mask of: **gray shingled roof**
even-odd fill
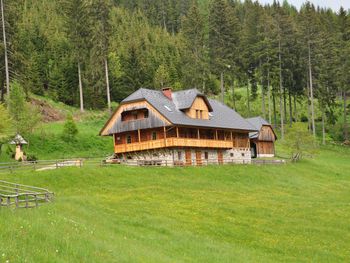
[[[174,125],[178,125],[193,126],[213,128],[233,129],[251,131],[257,131],[257,129],[232,109],[218,101],[212,99],[208,99],[196,89],[192,89],[174,92],[172,94],[172,101],[163,95],[162,91],[156,90],[152,90],[141,88],[122,101],[122,103],[145,99],[147,101],[155,108],[167,119]],[[185,109],[190,108],[194,100],[198,96],[203,96],[211,108],[210,118],[209,120],[199,119],[194,119],[187,116],[182,110]]]
[[[249,118],[245,119],[259,131],[261,130],[262,126],[266,125],[271,126],[266,120],[259,116],[251,118]],[[249,135],[250,138],[257,138],[259,136],[259,132],[251,132]]]

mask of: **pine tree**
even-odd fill
[[[303,41],[305,53],[305,56],[307,63],[310,94],[311,108],[311,116],[312,132],[315,139],[316,135],[315,118],[314,99],[314,87],[315,73],[314,69],[315,67],[314,63],[313,63],[319,49],[317,46],[319,37],[318,27],[317,27],[319,23],[314,6],[308,2],[301,8],[300,21],[300,27],[303,33]]]
[[[90,30],[89,11],[85,0],[66,0],[64,3],[64,9],[66,17],[66,29],[69,37],[74,49],[74,57],[77,64],[78,72],[79,86],[80,108],[81,112],[85,111],[84,110],[83,85],[82,76],[82,64],[86,58],[89,48],[88,43],[89,43],[88,39],[90,35]]]
[[[344,140],[349,140],[349,132],[347,112],[347,97],[350,92],[350,73],[349,75],[350,69],[350,14],[346,12],[342,7],[339,12],[338,21],[338,26],[340,34],[339,44],[339,48],[340,68],[340,73],[339,77],[340,81],[340,90],[342,94],[343,100],[343,128]]]
[[[231,6],[224,0],[212,1],[209,12],[209,53],[211,69],[212,73],[216,74],[216,76],[220,76],[221,82],[221,87],[222,99],[224,96],[224,72],[231,68],[233,68],[231,64],[234,62],[235,56],[237,53],[239,42],[239,30],[238,21],[234,14]]]
[[[99,73],[98,67],[99,68],[101,67],[98,62],[103,61],[105,75],[106,89],[108,110],[111,112],[111,98],[110,87],[109,74],[108,63],[109,45],[109,41],[111,33],[110,16],[110,10],[112,6],[110,0],[100,0],[96,1],[93,1],[90,8],[91,12],[90,13],[94,20],[94,26],[92,32],[93,40],[92,55],[94,58],[92,62],[97,62],[92,69],[97,69],[97,73]],[[98,76],[99,79],[103,76]]]
[[[186,51],[184,55],[184,63],[183,70],[185,77],[185,82],[189,85],[198,88],[201,86],[207,73],[205,62],[205,49],[204,22],[201,15],[198,7],[197,2],[193,2],[191,7],[187,14],[182,20],[182,28],[181,32],[185,39]]]

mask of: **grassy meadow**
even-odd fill
[[[348,262],[350,258],[350,230],[349,226],[350,210],[350,150],[338,147],[326,147],[316,157],[293,164],[278,166],[224,166],[176,168],[141,168],[125,166],[69,168],[51,171],[14,174],[0,174],[0,179],[32,185],[46,187],[55,192],[55,202],[30,210],[1,208],[0,213],[0,262],[227,262]]]

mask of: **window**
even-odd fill
[[[177,152],[178,156],[178,160],[182,160],[182,152],[180,151]]]
[[[128,134],[127,138],[126,142],[127,140],[127,144],[130,144],[132,141],[130,134],[129,136]]]
[[[245,154],[243,153],[241,153],[242,157],[245,157]]]
[[[145,112],[144,110],[144,118],[148,118],[149,117],[149,113],[147,109]]]
[[[208,152],[204,152],[205,158],[205,160],[208,160],[209,158]]]
[[[200,110],[200,119],[203,119],[203,112],[204,111]]]
[[[230,153],[230,157],[234,157],[234,154],[232,153]]]
[[[137,120],[138,119],[138,115],[137,111],[133,111],[135,112],[132,112],[133,120]]]
[[[199,112],[201,111],[197,110],[196,111],[196,119],[199,119]]]
[[[156,132],[152,132],[152,140],[157,140],[157,133]]]

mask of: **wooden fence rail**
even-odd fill
[[[176,160],[170,160],[158,159],[156,158],[151,160],[133,159],[120,160],[118,159],[106,161],[105,158],[79,158],[75,159],[70,159],[48,160],[38,161],[34,162],[0,163],[0,173],[9,173],[17,171],[24,171],[33,170],[37,171],[52,170],[67,167],[97,166],[105,166],[115,164],[121,164],[133,166],[188,166],[192,165],[194,166],[211,165],[234,164],[255,164],[259,165],[270,164],[281,164],[285,163],[285,160],[264,160],[256,159],[248,160],[244,159],[238,160],[240,159],[224,158],[219,160],[218,158],[210,159],[199,159],[201,160],[193,159],[180,161]]]
[[[55,194],[46,189],[37,187],[19,184],[9,182],[0,180],[0,207],[6,206],[7,207],[15,206],[17,208],[29,208],[38,207],[39,204],[52,201]]]

